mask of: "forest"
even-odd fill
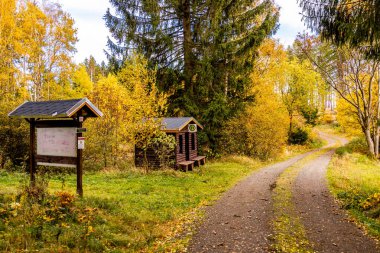
[[[80,64],[74,62],[78,33],[75,21],[57,1],[0,0],[0,242],[0,251],[35,250],[51,251],[56,246],[59,252],[79,251],[98,252],[118,250],[129,252],[185,252],[190,239],[186,235],[177,239],[176,234],[184,234],[199,217],[199,208],[218,199],[222,193],[259,168],[304,153],[323,148],[326,142],[319,132],[332,133],[350,140],[347,145],[337,148],[327,174],[332,193],[347,209],[359,212],[360,217],[372,224],[369,229],[378,239],[380,222],[379,148],[380,144],[380,33],[375,21],[379,21],[379,1],[299,1],[306,23],[312,32],[300,32],[291,46],[286,47],[273,37],[279,26],[280,7],[273,0],[235,1],[193,1],[189,0],[159,1],[110,0],[113,10],[104,10],[104,22],[111,35],[105,49],[108,62],[97,62],[91,54]],[[86,120],[86,145],[84,157],[85,198],[77,198],[73,192],[74,170],[40,167],[36,188],[29,186],[27,176],[29,169],[29,125],[27,121],[9,118],[7,114],[25,101],[41,101],[86,98],[104,113],[103,118]],[[188,174],[175,170],[165,163],[159,168],[136,168],[134,164],[135,146],[176,149],[174,141],[161,131],[161,125],[152,119],[163,117],[195,117],[205,128],[198,133],[199,150],[211,163]],[[347,175],[337,169],[342,164],[353,171],[350,175],[356,183],[362,169],[372,168],[370,177],[356,186],[341,183]],[[275,248],[278,252],[310,252],[286,248],[277,236]],[[121,219],[124,225],[117,225],[117,219]],[[160,198],[166,198],[168,203],[162,203]]]
[[[120,43],[109,41],[109,64],[97,63],[91,55],[82,64],[74,64],[72,58],[77,40],[74,20],[57,3],[45,2],[41,5],[30,2],[22,4],[16,1],[12,5],[6,2],[2,19],[2,57],[1,135],[4,140],[1,144],[1,168],[24,165],[27,158],[27,123],[7,118],[10,111],[25,100],[38,101],[87,97],[106,114],[101,121],[89,122],[87,161],[100,167],[122,167],[131,157],[137,132],[156,132],[140,129],[153,127],[139,124],[143,118],[186,116],[193,116],[206,126],[204,131],[200,133],[200,143],[205,154],[218,157],[223,153],[236,153],[254,156],[266,160],[282,152],[287,143],[302,144],[308,141],[309,130],[308,125],[316,124],[317,118],[331,102],[332,92],[321,75],[302,51],[305,43],[319,43],[316,37],[299,36],[292,48],[287,49],[268,37],[275,31],[279,11],[273,3],[266,2],[259,4],[252,13],[241,13],[244,6],[227,6],[231,16],[252,20],[238,25],[233,19],[225,20],[219,15],[199,17],[198,23],[210,21],[210,32],[191,31],[190,38],[194,38],[188,46],[180,40],[185,32],[177,19],[183,13],[172,13],[166,18],[172,22],[160,24],[155,29],[149,30],[154,22],[155,8],[147,6],[132,6],[127,10],[134,13],[134,8],[146,9],[146,20],[129,32],[136,37],[127,36],[126,41],[117,38],[115,28],[121,26],[134,27],[128,24],[115,24],[116,18],[109,13],[105,15],[106,24]],[[146,41],[139,42],[140,36],[137,31],[160,34],[154,35],[157,46],[145,45]],[[247,31],[245,26],[254,21],[256,25],[249,30],[251,37],[243,36]],[[148,52],[153,48],[163,48],[161,54]],[[271,107],[275,114],[268,117],[266,109]],[[160,26],[168,26],[165,30],[169,35],[161,34]],[[236,40],[228,41],[231,33],[236,33]],[[276,136],[276,142],[271,142],[268,136]],[[332,57],[326,64],[336,64]],[[220,22],[226,22],[225,28],[219,27]],[[206,7],[212,9],[219,7],[213,5]],[[229,137],[232,133],[236,134],[234,139]],[[273,122],[282,122],[278,126]],[[188,55],[190,60],[181,55]],[[143,19],[136,16],[135,20]],[[222,41],[212,41],[217,38]]]

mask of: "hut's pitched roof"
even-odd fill
[[[27,101],[22,104],[8,114],[9,117],[20,118],[69,118],[71,117],[82,108],[87,108],[91,112],[90,117],[102,117],[103,113],[86,98],[81,99],[61,100],[47,101],[33,102]]]
[[[199,128],[203,129],[203,126],[196,120],[192,117],[171,117],[169,118],[164,118],[160,119],[161,121],[162,126],[162,130],[167,131],[180,131],[184,129],[188,124],[192,123],[196,124]]]

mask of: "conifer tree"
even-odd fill
[[[305,14],[305,20],[309,26],[321,34],[323,39],[329,40],[338,45],[341,45],[346,43],[355,48],[359,48],[371,56],[374,56],[380,59],[380,26],[378,25],[380,22],[380,0],[374,0],[358,1],[350,0],[301,0],[300,4]]]
[[[203,0],[163,0],[155,1],[117,0],[109,0],[117,12],[113,14],[108,10],[105,16],[106,24],[115,40],[109,39],[108,44],[109,49],[108,56],[110,63],[117,67],[121,65],[124,59],[132,52],[136,50],[142,53],[149,61],[150,67],[157,67],[159,87],[171,91],[175,94],[170,98],[172,114],[191,115],[199,118],[206,125],[207,139],[214,144],[218,130],[224,119],[228,118],[247,98],[247,88],[250,82],[247,74],[251,69],[255,52],[262,42],[266,38],[274,32],[278,19],[278,9],[272,0],[223,0],[219,1]]]

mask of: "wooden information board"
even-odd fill
[[[103,113],[86,98],[80,99],[59,100],[43,101],[27,101],[17,107],[7,115],[12,118],[23,118],[30,124],[30,141],[29,164],[30,180],[31,186],[35,186],[35,176],[38,165],[76,168],[77,180],[77,191],[78,195],[83,196],[83,187],[82,183],[83,167],[83,151],[85,144],[83,133],[87,131],[83,126],[84,119],[91,118],[102,117]]]
[[[76,128],[37,128],[37,155],[54,156],[73,157],[77,157],[77,153],[76,146],[77,137]]]

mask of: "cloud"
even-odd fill
[[[103,51],[106,47],[107,38],[110,34],[104,23],[103,17],[107,9],[112,7],[108,0],[60,0],[63,9],[71,14],[75,21],[78,32],[79,41],[77,44],[78,53],[74,56],[77,63],[83,62],[86,57],[93,55],[97,61],[97,62],[106,61],[106,57]],[[280,27],[276,35],[272,37],[279,39],[281,43],[287,46],[291,45],[296,37],[297,33],[307,30],[303,22],[300,14],[301,10],[298,5],[296,0],[276,0],[276,3],[281,7],[280,12]]]
[[[79,41],[76,46],[77,52],[74,58],[75,62],[79,63],[83,62],[85,58],[89,57],[90,55],[94,56],[98,63],[102,61],[106,61],[106,57],[103,51],[106,48],[107,36],[110,36],[108,29],[105,25],[103,18],[107,8],[112,8],[108,0],[65,0],[60,2],[63,9],[69,13],[75,21],[75,27],[77,28]]]
[[[302,20],[301,9],[298,5],[296,0],[276,0],[276,4],[280,6],[280,27],[277,33],[272,37],[279,39],[282,44],[288,46],[292,44],[297,34],[308,30],[303,21]]]

